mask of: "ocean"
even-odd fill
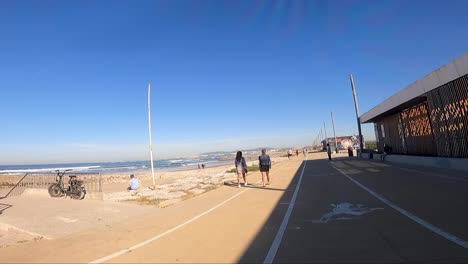
[[[26,165],[0,165],[0,174],[45,173],[54,172],[56,169],[62,171],[66,169],[70,169],[74,172],[85,173],[99,173],[106,174],[119,173],[142,172],[151,170],[149,159],[148,161],[109,162],[81,163],[46,164]],[[198,164],[205,164],[206,167],[211,167],[228,164],[232,163],[233,158],[229,158],[225,155],[202,155],[195,157],[182,157],[170,159],[155,160],[153,164],[155,171],[172,171],[198,168]]]

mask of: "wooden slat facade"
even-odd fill
[[[462,158],[468,158],[468,75],[466,75],[427,93],[428,103],[431,110],[431,122],[434,128],[434,136],[437,142],[438,156]]]
[[[425,94],[427,101],[404,110],[398,113],[383,117],[375,121],[378,144],[379,151],[383,151],[384,142],[391,146],[395,154],[423,155],[449,157],[464,158],[468,158],[468,74],[441,86]]]

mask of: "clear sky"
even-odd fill
[[[466,52],[468,45],[468,1],[219,1],[189,0],[145,1],[11,1],[0,1],[0,164],[15,164],[142,160],[149,159],[147,120],[147,82],[152,82],[152,116],[154,151],[157,159],[209,151],[272,147],[304,146],[313,142],[325,120],[331,136],[330,110],[334,111],[337,135],[357,134],[353,101],[348,76],[351,71],[354,75],[362,114],[399,90]],[[366,125],[363,130],[365,138],[374,138],[373,125]]]

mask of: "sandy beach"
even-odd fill
[[[132,193],[126,190],[129,174],[123,174],[107,175],[103,176],[103,200],[87,199],[79,201],[66,198],[59,198],[51,199],[46,192],[26,192],[19,196],[9,198],[3,201],[14,206],[5,211],[0,222],[0,248],[8,248],[28,244],[39,244],[41,240],[51,241],[93,228],[102,228],[107,229],[119,223],[143,217],[150,214],[163,215],[167,210],[171,211],[195,200],[207,200],[207,204],[211,203],[209,198],[202,198],[206,195],[211,196],[211,193],[218,193],[219,189],[226,183],[235,185],[237,177],[235,173],[226,172],[235,166],[232,164],[201,169],[156,173],[156,191],[148,189],[152,184],[150,172],[137,174],[142,183],[141,190]],[[273,164],[272,172],[277,173],[286,169],[296,171],[295,167],[289,168],[290,164],[300,164],[304,156],[294,157],[290,160],[281,153],[273,153],[271,157]],[[256,188],[255,184],[259,179],[261,174],[257,171],[249,172],[251,187],[245,189]],[[249,166],[257,165],[257,158],[250,157],[247,162]],[[228,188],[222,190],[238,190],[238,188]],[[318,153],[311,156],[317,155],[321,157],[326,154]]]
[[[237,177],[236,174],[228,171],[234,168],[234,161],[229,165],[222,165],[200,169],[196,168],[194,169],[160,172],[155,172],[156,192],[149,188],[153,186],[151,172],[140,172],[132,173],[140,180],[141,184],[140,189],[136,191],[126,191],[130,173],[124,173],[108,175],[102,175],[103,200],[130,202],[145,205],[156,205],[160,207],[165,207],[201,194],[221,186],[226,182],[236,181]],[[282,156],[286,153],[282,152],[271,152],[270,155],[274,165],[288,158]],[[256,156],[246,156],[248,166],[258,166],[258,161]],[[247,174],[247,182],[249,174],[253,172],[251,172]]]

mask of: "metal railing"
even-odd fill
[[[22,175],[0,174],[0,198],[4,198],[21,195],[26,189],[47,189],[51,184],[56,183],[57,174],[53,173],[29,173]],[[102,178],[100,173],[72,173],[63,175],[63,181],[67,184],[70,175],[76,175],[77,180],[83,181],[87,193],[95,193],[102,192]]]

